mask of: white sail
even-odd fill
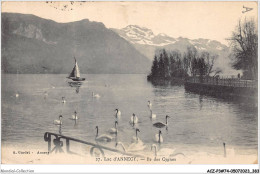
[[[79,78],[80,76],[80,72],[77,62],[75,60],[75,65],[74,74],[76,78]]]

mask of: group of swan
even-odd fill
[[[158,122],[154,123],[153,126],[157,128],[161,128],[166,127],[167,129],[168,122],[168,118],[170,118],[167,114],[166,117],[166,123]],[[163,142],[163,138],[161,134],[162,134],[161,130],[159,130],[159,133],[155,135],[155,141],[159,143],[162,143]]]
[[[59,119],[58,120],[54,120],[53,124],[54,123],[56,125],[62,125],[62,117],[64,116],[60,115],[59,114]],[[77,113],[75,110],[74,115],[73,114],[71,118],[69,119],[74,120],[75,120],[75,121],[79,119],[78,115],[77,117]]]
[[[96,136],[95,140],[101,142],[109,142],[114,138],[111,136],[106,134],[98,135],[99,131],[99,129],[97,125],[96,127]],[[117,120],[115,122],[115,127],[111,128],[108,132],[111,134],[115,134],[117,137],[118,130],[117,125],[118,127],[118,121],[117,121],[121,116],[121,111],[120,113],[119,109],[115,109],[116,113],[115,112],[115,116]],[[94,94],[93,92],[92,94]]]
[[[153,123],[153,126],[157,128],[161,128],[166,127],[167,130],[168,122],[168,118],[170,118],[167,114],[166,116],[166,121],[165,123],[161,122],[159,122]],[[162,143],[163,141],[162,133],[160,129],[159,132],[159,133],[155,135],[155,141],[159,143]],[[153,114],[152,108],[152,104],[149,100],[148,103],[148,105],[147,105],[150,111],[150,117],[151,119],[155,119],[156,118],[156,114]]]

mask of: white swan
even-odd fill
[[[133,112],[133,116],[132,114],[130,122],[132,124],[137,124],[138,122],[138,118]]]
[[[98,94],[94,94],[96,93],[92,92],[92,97],[95,98],[100,98],[100,95]]]
[[[138,142],[131,143],[128,147],[128,149],[127,150],[132,152],[137,151],[141,151],[145,149],[146,147],[140,139],[139,138]]]
[[[154,143],[151,147],[151,151],[154,147],[154,155],[157,156],[162,156],[167,157],[167,156],[171,157],[175,157],[180,155],[181,156],[185,157],[186,156],[182,153],[174,153],[176,149],[164,148],[157,150],[158,149],[156,145]]]
[[[156,114],[153,114],[152,108],[150,111],[150,118],[155,119],[156,118]]]
[[[79,119],[77,115],[77,112],[75,110],[74,115],[73,114],[71,119],[74,120],[78,120]]]
[[[144,144],[139,142],[140,143],[133,143],[128,146],[128,148],[126,148],[122,142],[117,142],[116,145],[116,147],[120,145],[121,145],[121,146],[125,153],[126,152],[130,152],[141,151],[145,149],[146,147]]]
[[[59,117],[59,120],[54,120],[54,124],[57,125],[62,125],[62,118],[61,120],[62,116],[61,114]]]
[[[166,116],[166,123],[158,122],[154,123],[153,126],[159,128],[160,128],[164,127],[168,125],[168,118],[170,118],[167,114]]]
[[[65,97],[62,97],[62,102],[63,104],[66,103]]]
[[[18,91],[15,95],[16,99],[17,97],[18,99],[19,95]]]
[[[116,113],[115,112],[115,116],[117,119],[121,118],[121,111],[120,111],[117,109],[115,109]]]
[[[137,128],[135,129],[136,133],[136,136],[133,136],[132,141],[130,142],[134,143],[138,143],[136,142],[141,141],[139,137],[138,139],[138,132],[139,132],[141,131]]]
[[[138,132],[140,132],[140,130],[138,128],[134,129],[136,130],[136,136],[133,136],[131,143],[128,148],[128,151],[140,151],[142,150],[146,148],[144,147],[146,147],[142,141],[138,136]]]
[[[118,128],[117,127],[118,123],[119,122],[115,121],[115,127],[110,129],[110,131],[109,129],[110,134],[117,134],[118,132]]]
[[[162,134],[160,129],[159,132],[159,133],[155,135],[155,141],[159,143],[162,143],[163,142],[163,138],[161,134]]]
[[[150,110],[152,109],[152,104],[149,100],[148,103],[148,105],[147,105]]]
[[[96,129],[97,131],[95,140],[97,141],[106,142],[110,142],[113,138],[111,136],[104,134],[98,136],[98,126],[96,126]]]

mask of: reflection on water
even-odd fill
[[[79,92],[79,90],[83,82],[79,82],[69,81],[68,83],[70,87],[75,88],[76,93],[78,94]]]
[[[137,134],[146,147],[149,153],[152,144],[158,144],[154,139],[160,129],[162,133],[163,141],[160,148],[174,148],[186,155],[201,152],[223,154],[223,142],[225,142],[227,147],[234,148],[236,153],[247,154],[256,154],[257,150],[257,121],[257,112],[243,103],[190,93],[185,91],[183,86],[173,86],[169,85],[161,86],[155,86],[146,81],[146,75],[86,75],[86,81],[79,84],[72,84],[68,82],[64,75],[19,75],[19,83],[13,80],[17,75],[4,74],[2,77],[2,143],[7,145],[10,144],[27,144],[32,142],[36,145],[44,145],[43,136],[45,132],[53,132],[81,139],[86,141],[95,142],[95,137],[96,133],[95,126],[99,127],[100,134],[106,134],[110,135],[109,130],[114,127],[115,121],[115,109],[118,108],[122,113],[121,117],[118,121],[118,131],[117,136],[113,135],[114,139],[106,145],[114,147],[117,140],[129,146],[135,134],[136,127],[141,131]],[[166,114],[170,116],[169,122],[166,128],[159,129],[152,126],[153,123],[160,122],[165,123],[165,118]],[[63,116],[63,122],[62,126],[57,126],[53,124],[53,120],[57,118],[61,113]],[[151,113],[147,105],[149,99],[152,103],[152,112],[157,115],[155,119],[151,119]],[[131,123],[131,117],[134,112],[138,118],[138,123]],[[71,117],[76,109],[79,120],[71,120]],[[98,98],[92,97],[92,91],[99,94]],[[61,96],[65,97],[66,102],[62,103]],[[15,96],[17,90],[19,93],[19,97]]]

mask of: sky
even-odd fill
[[[137,25],[151,29],[156,34],[163,33],[175,38],[180,37],[186,37],[192,39],[202,38],[216,40],[228,45],[227,38],[230,37],[232,32],[236,26],[239,19],[249,18],[253,17],[257,22],[257,15],[258,9],[257,2],[191,2],[118,2],[74,2],[73,4],[70,2],[29,2],[23,1],[25,2],[2,2],[2,12],[8,12],[28,14],[33,14],[40,17],[64,23],[81,20],[86,18],[92,21],[102,22],[108,28],[123,28],[129,25]],[[243,6],[254,9],[245,13],[241,12],[246,10]]]

